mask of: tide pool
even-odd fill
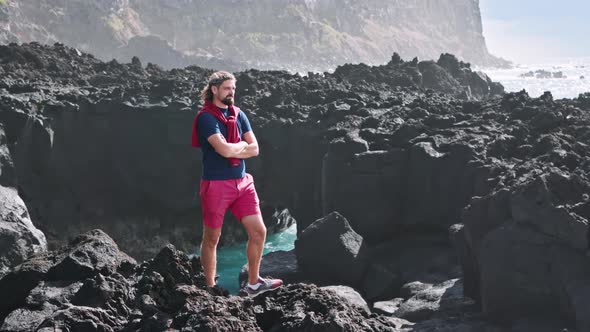
[[[220,286],[228,290],[233,294],[237,294],[239,290],[239,274],[243,265],[247,263],[246,248],[246,242],[237,245],[225,247],[218,247],[217,254],[217,273],[220,277],[217,281]],[[296,224],[286,230],[280,233],[273,234],[267,237],[263,254],[280,250],[288,251],[294,248],[294,243],[296,239]],[[195,254],[200,255],[200,250]]]

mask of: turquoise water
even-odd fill
[[[217,253],[217,273],[220,277],[217,281],[220,286],[229,290],[233,294],[237,294],[239,290],[239,274],[243,265],[247,263],[246,250],[246,242],[237,245],[225,247],[219,247]],[[296,238],[296,224],[286,230],[280,233],[273,234],[267,237],[263,254],[280,250],[288,251],[294,248],[294,242]],[[199,250],[196,255],[200,255]]]

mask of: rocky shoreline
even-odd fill
[[[188,142],[199,90],[210,70],[194,67],[166,71],[135,58],[130,64],[106,63],[62,45],[46,46],[31,44],[0,46],[0,185],[17,213],[0,213],[2,225],[27,225],[29,234],[38,234],[37,226],[47,237],[28,237],[30,251],[4,259],[0,289],[16,293],[2,306],[3,330],[28,330],[18,315],[28,315],[36,326],[102,330],[176,330],[499,331],[589,331],[587,297],[590,263],[587,259],[589,204],[590,93],[574,99],[553,100],[551,93],[532,99],[524,92],[504,94],[503,87],[446,53],[437,61],[404,61],[396,55],[383,66],[344,65],[329,73],[301,76],[279,71],[247,71],[238,73],[237,103],[248,113],[261,146],[261,154],[247,166],[257,182],[269,228],[279,231],[297,220],[298,238],[294,252],[269,254],[263,262],[263,271],[282,276],[291,283],[279,292],[252,300],[205,291],[196,259],[181,252],[195,252],[199,231],[197,192],[200,161]],[[230,217],[224,236],[225,244],[245,238]],[[2,240],[10,246],[19,241]],[[337,300],[336,293],[350,300]]]

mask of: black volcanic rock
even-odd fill
[[[26,206],[19,194],[17,189],[16,172],[9,148],[7,144],[7,138],[1,124],[0,125],[0,253],[0,278],[6,274],[13,268],[21,263],[31,255],[37,253],[47,250],[47,243],[46,238],[42,231],[36,228],[31,220]]]
[[[336,293],[339,296],[344,298],[348,302],[361,312],[366,315],[370,315],[371,311],[368,306],[366,302],[361,295],[352,288],[351,287],[338,285],[339,286],[324,286],[320,288]]]
[[[435,284],[442,283],[448,280],[461,277],[461,272],[456,263],[456,256],[452,248],[447,242],[445,238],[440,236],[436,233],[412,233],[408,232],[400,234],[390,241],[370,247],[368,254],[369,268],[360,287],[365,297],[370,301],[388,300],[405,295],[403,285],[416,281],[425,284]]]
[[[452,54],[445,53],[440,56],[436,64],[445,69],[460,83],[465,86],[469,86],[469,93],[475,96],[488,95],[498,95],[504,93],[504,88],[500,83],[494,82],[486,75],[482,72],[472,71],[470,64],[459,60]]]
[[[43,330],[49,328],[80,330],[125,331],[174,329],[188,331],[218,331],[222,330],[243,331],[302,330],[317,331],[332,329],[339,331],[360,330],[367,331],[396,331],[394,323],[375,316],[371,316],[335,293],[312,285],[298,284],[286,286],[276,291],[252,298],[222,295],[223,289],[207,289],[198,257],[190,258],[170,245],[166,246],[153,258],[138,265],[117,249],[116,244],[103,232],[97,230],[80,236],[59,251],[38,255],[23,263],[12,273],[0,280],[0,287],[6,296],[11,296],[9,301],[3,301],[2,317],[6,317],[1,329],[7,331]],[[71,255],[92,258],[83,262],[79,261],[78,266],[85,266],[88,273],[51,273]]]
[[[584,175],[549,167],[545,169],[535,169],[522,175],[511,190],[500,190],[472,201],[463,214],[464,229],[461,233],[466,241],[460,256],[465,270],[466,294],[478,300],[484,312],[494,318],[504,320],[547,311],[559,312],[563,318],[575,322],[579,330],[587,330],[588,325],[585,301],[585,281],[590,279],[590,268],[587,263],[588,237],[588,194],[590,187]]]
[[[83,280],[101,273],[107,275],[115,273],[121,269],[128,269],[129,265],[135,264],[134,260],[120,251],[115,243],[103,232],[99,230],[94,230],[77,237],[71,241],[69,247],[64,247],[56,252],[42,252],[34,255],[16,267],[0,280],[0,289],[7,297],[0,307],[0,317],[4,317],[13,310],[24,304],[28,293],[42,281],[70,281]]]
[[[199,237],[186,235],[200,233],[198,196],[199,152],[188,145],[186,136],[198,105],[197,92],[210,71],[195,67],[165,71],[149,62],[144,68],[138,58],[128,65],[112,61],[104,63],[89,55],[59,44],[49,48],[32,42],[21,46],[0,46],[1,67],[7,74],[0,79],[0,85],[6,92],[0,94],[0,119],[5,124],[7,143],[13,157],[22,194],[34,221],[46,232],[51,247],[66,239],[61,234],[75,235],[96,227],[106,229],[133,257],[144,258],[154,254],[165,243],[170,242],[187,251],[195,251]],[[436,112],[452,112],[454,108],[443,95],[421,90],[418,61],[406,62],[395,56],[386,66],[346,65],[331,74],[303,77],[282,72],[249,71],[238,74],[238,102],[249,115],[262,148],[261,156],[248,162],[262,196],[264,217],[270,232],[282,229],[298,218],[304,227],[322,215],[321,206],[342,211],[358,230],[371,241],[384,240],[397,230],[386,221],[400,212],[399,208],[386,211],[376,208],[387,203],[376,200],[367,204],[370,212],[368,225],[378,220],[385,230],[376,237],[357,224],[358,217],[348,211],[355,206],[338,195],[356,187],[332,189],[339,179],[386,160],[403,165],[406,152],[375,152],[366,150],[388,150],[392,146],[407,147],[409,140],[421,134],[430,126],[448,126],[460,119]],[[222,243],[231,243],[245,239],[245,232],[228,216]],[[360,158],[354,169],[338,169],[339,163],[357,152],[369,152]],[[400,181],[399,172],[375,174],[374,180],[381,183]],[[429,110],[430,118],[407,119],[405,114],[416,109]],[[292,168],[299,169],[298,177],[285,177],[279,170]],[[324,195],[323,202],[317,198],[321,190],[332,190],[333,194]],[[374,187],[375,198],[382,199],[379,187]],[[329,150],[331,158],[321,161]],[[328,171],[323,181],[321,169]],[[394,201],[398,194],[391,192]]]
[[[393,87],[397,86],[406,87],[420,87],[459,96],[480,98],[502,94],[504,90],[500,83],[495,83],[484,73],[471,71],[469,64],[460,61],[452,54],[442,54],[437,62],[429,60],[420,62],[416,59],[406,62],[400,59],[398,54],[394,54],[391,61],[384,66],[350,65],[339,66],[334,72],[335,76],[353,83],[383,83]]]
[[[29,217],[26,206],[14,188],[0,186],[0,277],[8,273],[11,269],[20,264],[31,255],[42,252],[47,250],[47,244],[45,235],[38,229],[33,224]]]
[[[464,293],[478,302],[490,318],[510,317],[516,325],[524,316],[548,316],[544,308],[560,313],[555,326],[576,325],[582,332],[586,327],[584,303],[588,264],[585,257],[588,216],[586,212],[590,146],[590,106],[586,94],[574,99],[555,100],[550,93],[532,99],[525,91],[502,94],[495,84],[446,54],[436,64],[402,60],[396,56],[385,66],[344,65],[333,73],[293,75],[283,71],[247,71],[238,73],[237,104],[248,114],[260,144],[261,155],[248,162],[248,171],[253,174],[259,194],[271,213],[286,211],[297,221],[299,235],[314,221],[332,211],[339,211],[374,256],[367,264],[368,276],[357,281],[357,290],[370,301],[397,299],[407,283],[440,284],[459,277],[447,240],[449,225],[464,271]],[[44,231],[52,248],[81,233],[100,226],[135,258],[154,257],[168,242],[187,252],[194,252],[200,233],[198,182],[201,167],[198,151],[189,146],[190,129],[199,101],[197,95],[210,71],[195,66],[167,71],[154,64],[104,62],[62,45],[29,44],[0,46],[0,121],[4,124],[7,150],[14,163],[14,181],[35,225]],[[155,269],[146,278],[139,306],[151,315],[141,325],[162,330],[180,299],[194,293],[191,289],[176,293],[166,290],[164,295],[149,294],[149,289],[164,290],[168,280],[187,280],[179,270],[166,277]],[[14,296],[20,304],[41,282],[52,264],[44,260],[17,268],[27,286]],[[454,319],[433,318],[413,326],[433,330],[439,323],[450,331],[464,323],[475,330],[486,324],[469,312]],[[85,283],[84,294],[99,294],[102,302],[118,289],[110,278]],[[458,94],[439,92],[435,81],[425,89],[420,66],[456,85]],[[240,225],[230,217],[224,228],[224,244],[239,239]],[[59,317],[74,317],[79,313],[65,310]],[[126,278],[133,273],[128,268],[119,273]],[[506,315],[503,308],[517,308]],[[376,280],[384,287],[373,287]]]
[[[464,313],[473,310],[472,301],[464,297],[461,281],[454,278],[443,283],[435,285],[429,285],[418,291],[414,294],[406,301],[401,304],[394,314],[395,316],[412,321],[423,321],[431,318],[436,315],[455,313]]]
[[[457,88],[460,84],[452,75],[448,70],[440,66],[433,61],[424,61],[419,64],[422,75],[422,85],[426,88],[430,88],[435,90],[439,90],[450,94],[454,94],[459,92]]]
[[[301,232],[295,243],[295,250],[298,264],[302,271],[314,281],[325,284],[338,284],[342,283],[355,286],[359,284],[366,272],[367,266],[366,247],[361,236],[352,229],[346,219],[337,212],[333,212],[317,220]]]

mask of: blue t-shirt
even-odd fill
[[[202,179],[207,180],[220,180],[241,178],[245,176],[245,164],[244,160],[240,160],[240,165],[235,167],[231,166],[228,160],[216,152],[212,145],[208,142],[207,138],[216,133],[221,133],[227,140],[227,127],[213,115],[208,113],[202,113],[198,119],[197,126],[202,152],[202,160],[203,168]],[[248,119],[244,111],[239,111],[237,124],[240,137],[244,141],[244,133],[252,130]],[[229,109],[220,109],[227,118]]]

